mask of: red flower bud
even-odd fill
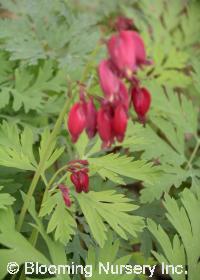
[[[118,69],[120,71],[127,77],[131,76],[132,72],[136,70],[136,61],[135,46],[132,33],[131,31],[122,31],[118,34],[112,36],[109,40],[107,45],[110,56],[112,61]]]
[[[90,99],[87,103],[86,108],[87,112],[86,125],[86,131],[88,135],[89,138],[95,137],[93,136],[96,134],[97,126],[97,114],[96,109],[94,105],[93,100],[91,97]]]
[[[129,30],[133,28],[133,20],[122,16],[119,16],[116,21],[115,24],[115,28],[119,31],[125,30]]]
[[[150,107],[151,101],[151,96],[149,92],[146,88],[133,88],[131,93],[132,95],[132,100],[134,108],[140,120],[143,121],[145,120],[145,116],[148,111]]]
[[[72,182],[74,185],[76,189],[77,194],[78,193],[81,193],[82,191],[86,193],[89,191],[89,178],[88,174],[84,171],[82,170],[78,170],[80,171],[74,171],[76,172],[72,173],[70,177]]]
[[[113,140],[112,122],[112,117],[111,112],[109,108],[105,108],[103,107],[99,109],[97,117],[97,126],[99,134],[103,142],[103,147],[108,147],[112,144]]]
[[[73,171],[73,172],[70,177],[70,178],[76,189],[76,193],[77,191],[78,193],[82,192],[82,189],[79,181],[79,177],[77,173],[79,172],[77,171]]]
[[[72,138],[72,142],[76,142],[79,136],[82,132],[84,129],[86,125],[86,112],[84,104],[80,103],[75,103],[72,107],[69,113],[68,122],[68,129]]]
[[[118,92],[119,88],[120,82],[118,78],[113,72],[111,68],[111,62],[108,60],[102,60],[100,64],[99,63],[98,71],[100,82],[101,87],[104,93],[108,100],[112,101],[114,98],[115,93]]]
[[[59,188],[62,193],[63,198],[66,206],[69,207],[71,206],[71,200],[69,194],[69,190],[65,185],[61,184],[60,186],[59,184]]]
[[[115,135],[118,141],[121,142],[123,141],[127,126],[127,121],[128,119],[127,114],[123,106],[124,105],[118,105],[115,110],[114,114],[113,123],[113,127]]]

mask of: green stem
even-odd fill
[[[25,200],[20,213],[18,221],[16,227],[17,230],[20,231],[23,224],[26,213],[30,203],[32,197],[40,177],[44,170],[45,164],[49,156],[49,148],[57,135],[58,132],[62,124],[63,119],[68,108],[70,103],[70,101],[66,102],[59,116],[52,132],[46,144],[46,148],[40,161],[37,169],[34,176],[29,189]]]
[[[50,182],[46,187],[45,190],[41,204],[39,212],[39,216],[40,214],[41,208],[46,198],[50,185],[51,186]],[[58,185],[62,183],[64,179],[69,175],[67,173],[63,175],[57,183],[56,185]]]
[[[23,269],[20,276],[19,280],[25,280],[26,279],[25,276],[25,269],[23,267]]]
[[[20,231],[28,208],[33,194],[37,184],[40,177],[43,173],[45,162],[47,160],[48,156],[48,148],[56,136],[60,127],[62,123],[62,121],[70,103],[68,102],[67,102],[64,107],[60,114],[58,119],[52,132],[47,143],[43,156],[39,164],[31,184],[25,200],[20,214],[18,222],[16,227],[18,231]],[[95,57],[99,50],[100,46],[101,45],[97,45],[93,52],[91,53],[90,57],[91,59],[86,66],[83,73],[81,78],[81,82],[84,82],[87,76],[89,70],[92,65],[93,62],[91,61],[93,57]],[[64,167],[63,167],[57,171],[51,179],[49,183],[46,185],[46,179],[44,180],[46,186],[42,201],[41,205],[41,207],[45,199],[49,188],[52,184],[56,178],[59,173],[63,170],[64,170]],[[35,245],[37,241],[38,235],[38,230],[34,229],[29,240],[31,244]],[[58,182],[62,182],[67,175],[65,174]],[[23,279],[24,275],[23,271],[19,279]]]
[[[39,212],[40,214],[41,208],[46,198],[47,194],[47,193],[50,187],[54,181],[56,177],[61,171],[65,170],[68,165],[65,165],[56,172],[49,182],[48,184],[45,176],[42,176],[44,182],[46,186],[42,201]],[[35,247],[38,237],[39,233],[38,229],[34,228],[29,239],[29,242]],[[57,185],[58,185],[63,182],[63,180],[69,175],[66,173],[61,177],[57,183]],[[19,280],[23,280],[25,279],[24,270],[25,269],[23,269],[20,276]],[[10,280],[14,280],[15,279],[15,275],[14,277]]]
[[[37,240],[39,232],[38,231],[36,228],[34,228],[30,237],[29,240],[30,243],[33,244],[34,248],[35,247]],[[25,277],[25,270],[23,267],[19,280],[23,280],[27,279]],[[13,279],[12,277],[11,280],[14,280],[16,275],[15,274]]]
[[[61,168],[57,170],[55,174],[53,175],[48,184],[46,184],[46,188],[49,189],[51,185],[52,185],[56,178],[59,174],[60,173],[63,171],[66,171],[67,173],[67,169],[69,165],[68,164],[61,167]]]
[[[46,186],[44,194],[42,200],[39,212],[40,214],[41,208],[46,198],[47,194],[48,191],[50,187],[54,181],[56,177],[61,171],[65,170],[68,165],[65,165],[56,172],[49,182],[48,184],[47,181],[44,175],[43,178],[43,179]],[[38,230],[35,228],[34,228],[29,239],[29,241],[34,247],[37,241],[38,234]],[[68,175],[67,173],[65,174],[61,177],[57,183],[57,185],[58,185],[63,182],[63,181]]]
[[[195,147],[191,155],[189,160],[188,161],[186,168],[187,169],[191,167],[191,164],[195,157],[198,150],[200,146],[200,139],[197,139],[197,142]]]
[[[50,187],[53,183],[59,173],[66,169],[68,166],[69,165],[65,165],[58,170],[57,171],[48,183],[44,174],[41,176],[44,182],[46,187],[45,190],[42,200],[42,201],[39,212],[41,211],[41,207],[46,199],[47,193]],[[34,228],[29,239],[29,242],[35,247],[38,237],[39,231],[38,233],[38,229]],[[20,276],[19,280],[23,280],[25,279],[24,270],[25,269],[23,269]],[[67,176],[67,172],[65,175],[61,177],[57,184],[60,184]],[[13,280],[15,279],[15,275],[10,279]]]

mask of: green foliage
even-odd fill
[[[49,222],[48,221],[47,233],[55,232],[54,236],[56,241],[58,240],[64,244],[65,244],[71,239],[71,235],[75,234],[76,223],[74,219],[71,214],[71,211],[68,210],[65,205],[62,196],[60,192],[58,192],[53,195],[48,197],[42,206],[41,212],[40,213],[40,217],[42,217],[48,214],[49,215],[51,214]]]
[[[112,265],[124,265],[128,264],[131,258],[131,255],[128,255],[118,258],[119,244],[120,246],[119,240],[113,240],[112,234],[108,233],[108,239],[105,243],[103,248],[99,248],[91,247],[89,249],[87,258],[86,263],[92,265],[94,271],[92,276],[91,279],[96,280],[101,280],[105,279],[108,280],[115,279],[126,280],[131,279],[135,279],[135,275],[110,275],[105,273],[99,274],[98,271],[98,265],[96,265],[100,262],[104,264],[108,262]]]
[[[187,16],[183,17],[180,18],[182,30],[184,36],[182,37],[183,39],[183,47],[190,47],[197,42],[199,42],[198,30],[200,26],[200,16],[198,10],[199,12],[200,5],[199,1],[195,0],[196,1],[190,1],[190,3],[187,7]]]
[[[160,115],[168,119],[173,122],[173,124],[185,133],[189,133],[196,134],[198,122],[198,109],[194,106],[192,102],[183,95],[179,96],[172,88],[168,87],[166,89],[166,94],[161,87],[157,86],[157,84],[152,85],[152,83],[147,85],[151,91],[153,96],[153,100],[152,104],[153,108],[152,115],[155,117]]]
[[[90,164],[91,164],[91,170],[95,169],[94,170],[99,173],[102,178],[107,178],[114,182],[121,184],[124,184],[124,180],[119,177],[119,175],[144,181],[152,183],[156,177],[157,173],[157,169],[152,167],[152,164],[145,161],[140,160],[136,161],[132,161],[132,158],[130,158],[126,156],[125,155],[121,156],[118,154],[108,154],[108,155],[96,158],[90,158],[88,159]]]
[[[45,107],[45,99],[51,100],[54,97],[47,94],[48,91],[58,93],[65,90],[65,80],[64,73],[61,71],[53,75],[53,65],[52,61],[48,61],[43,64],[39,69],[36,75],[32,69],[25,67],[20,68],[15,70],[14,75],[14,84],[13,81],[8,85],[2,86],[1,93],[5,100],[1,107],[8,105],[10,99],[13,97],[13,101],[12,106],[14,111],[19,111],[23,105],[26,114],[31,110],[35,110],[39,112]]]
[[[56,148],[56,139],[53,141],[52,141],[48,148],[47,160],[45,161],[44,170],[44,171],[47,169],[60,157],[64,150],[64,147],[58,148]],[[47,129],[46,128],[41,136],[41,140],[39,150],[40,160],[42,160],[42,158],[44,155],[46,148],[47,143],[50,136],[50,131]]]
[[[12,77],[12,71],[13,63],[8,60],[8,55],[4,52],[1,50],[0,53],[0,62],[1,66],[0,71],[0,84],[8,82],[10,77]],[[0,109],[1,108],[2,108],[3,97],[1,101]],[[6,96],[5,97],[6,99]]]
[[[133,158],[125,155],[121,155],[117,153],[110,153],[106,155],[102,155],[98,154],[101,148],[101,141],[98,139],[92,146],[88,139],[86,133],[83,133],[76,144],[76,149],[78,153],[79,157],[87,158],[90,166],[90,173],[93,175],[97,173],[104,179],[108,179],[115,183],[125,185],[125,177],[140,180],[152,184],[159,175],[159,169],[152,167],[152,163],[150,163],[144,160],[137,160],[133,161]]]
[[[114,264],[136,263],[141,264],[153,263],[180,264],[188,266],[188,275],[171,275],[173,280],[198,280],[200,272],[199,259],[200,255],[199,240],[200,224],[198,216],[200,201],[199,187],[200,183],[199,136],[200,67],[199,31],[200,27],[199,1],[163,0],[145,1],[127,0],[121,1],[109,0],[82,1],[48,0],[1,0],[0,21],[0,187],[0,212],[0,279],[6,277],[6,266],[8,261],[17,261],[21,267],[26,260],[47,264],[68,264],[72,262],[79,264],[93,264],[94,271],[92,279],[136,279],[135,275],[98,275],[97,266],[98,261]],[[106,45],[101,43],[107,40],[113,30],[112,24],[116,16],[124,14],[133,20],[145,42],[148,58],[153,63],[138,69],[137,74],[141,82],[151,93],[152,101],[145,125],[139,124],[134,113],[130,108],[128,128],[124,141],[104,150],[101,147],[101,139],[97,136],[89,140],[86,133],[82,133],[76,144],[72,144],[66,128],[66,120],[70,106],[78,99],[79,86],[77,80],[85,84],[89,95],[102,98],[102,91],[98,81],[97,66],[100,60],[105,57]],[[70,160],[87,159],[90,180],[89,193],[76,194],[67,167]],[[72,206],[68,209],[57,186],[62,183],[69,187]],[[65,279],[82,280],[80,275],[72,276],[65,275]],[[21,228],[18,216],[25,214]],[[147,279],[146,275],[139,275],[137,279]],[[63,276],[56,275],[53,279],[63,279]],[[144,222],[147,217],[146,229]],[[23,213],[26,207],[28,213]]]
[[[194,73],[193,71],[192,75],[194,90],[192,87],[191,91],[199,103],[200,99],[200,61],[195,59],[194,58],[192,66],[193,64]],[[196,89],[196,93],[195,95],[195,91]]]
[[[0,210],[0,243],[4,246],[8,248],[0,250],[0,257],[1,261],[0,274],[2,280],[7,273],[6,267],[8,263],[12,261],[16,262],[20,265],[27,261],[27,260],[35,262],[39,262],[45,264],[49,264],[49,262],[44,255],[34,248],[29,242],[23,235],[16,231],[15,227],[14,214],[10,208],[4,210]]]
[[[77,200],[84,215],[90,227],[90,229],[95,239],[100,246],[103,247],[107,238],[106,236],[107,228],[104,221],[108,223],[111,228],[123,238],[127,240],[128,236],[127,233],[132,236],[136,236],[136,232],[141,231],[143,227],[143,223],[142,218],[137,216],[131,215],[127,213],[137,209],[138,207],[130,202],[132,201],[120,194],[116,194],[113,190],[109,191],[93,192],[91,190],[88,194],[84,194],[76,195]]]
[[[71,73],[75,68],[75,65],[79,62],[81,65],[89,52],[92,50],[98,39],[98,31],[94,27],[98,19],[90,15],[81,13],[73,16],[70,6],[62,1],[30,1],[18,1],[14,2],[10,1],[1,1],[2,7],[9,10],[13,13],[13,20],[0,20],[0,39],[3,43],[3,48],[11,54],[10,60],[20,60],[25,63],[30,65],[38,63],[38,61],[50,58],[55,59],[63,66],[67,68]],[[17,32],[19,36],[15,36]]]
[[[10,194],[6,193],[0,193],[0,210],[5,210],[8,206],[12,205],[15,200]],[[0,191],[3,189],[2,185],[1,187],[0,185]]]
[[[18,169],[35,171],[37,164],[35,157],[33,152],[34,138],[33,134],[30,128],[26,127],[20,134],[18,127],[16,125],[5,122],[4,121],[0,127],[0,165],[10,167],[18,168]],[[48,151],[48,155],[45,166],[45,169],[52,165],[63,152],[64,148],[55,148],[56,140],[54,140],[49,147]],[[48,128],[42,133],[39,151],[40,157],[43,156],[47,141],[50,135]]]
[[[0,165],[17,168],[24,170],[32,170],[34,171],[37,165],[33,153],[33,145],[34,141],[32,132],[29,128],[25,128],[23,132],[20,134],[17,126],[6,122],[3,122],[1,126],[0,127]]]
[[[181,205],[173,198],[166,194],[165,198],[164,205],[167,211],[166,215],[168,219],[175,229],[177,233],[174,237],[172,243],[169,237],[160,225],[158,228],[153,221],[148,221],[148,227],[151,232],[154,236],[161,247],[162,251],[157,253],[158,252],[153,252],[154,256],[157,258],[160,263],[164,262],[167,264],[177,264],[188,265],[188,272],[187,279],[196,280],[198,279],[200,271],[200,266],[199,262],[200,252],[198,236],[200,229],[200,224],[198,215],[200,208],[199,194],[198,196],[194,194],[189,190],[185,189],[181,194]],[[186,275],[171,275],[173,280],[180,279],[186,279]]]
[[[197,131],[198,129],[198,113],[196,108],[192,103],[192,102],[182,95],[181,98],[173,91],[169,88],[165,93],[160,86],[150,84],[149,82],[148,87],[151,90],[153,102],[152,100],[151,120],[154,126],[147,125],[145,128],[140,125],[135,125],[129,124],[127,136],[123,144],[125,148],[130,148],[132,152],[142,151],[142,159],[150,161],[153,160],[158,166],[162,174],[155,179],[154,184],[145,183],[146,188],[141,191],[141,200],[143,203],[150,202],[161,197],[164,192],[168,192],[172,186],[179,187],[190,177],[195,182],[198,176],[193,166],[188,167],[187,148],[186,135],[193,135],[198,145]]]
[[[192,54],[200,52],[193,45],[200,41],[198,35],[200,26],[199,5],[199,1],[191,1],[187,4],[182,1],[167,1],[166,3],[163,1],[140,1],[139,6],[141,10],[139,11],[144,14],[144,18],[135,14],[135,9],[124,7],[124,9],[128,16],[133,17],[137,16],[137,24],[141,30],[145,41],[148,53],[153,62],[153,65],[147,68],[146,71],[142,70],[140,74],[142,79],[151,79],[162,85],[185,87],[191,84],[191,78],[185,70],[190,64],[190,58]],[[147,31],[151,28],[151,33]]]
[[[38,231],[41,235],[48,248],[49,253],[51,261],[51,263],[58,264],[63,264],[67,263],[67,259],[65,253],[65,249],[63,245],[59,242],[56,242],[50,238],[50,237],[47,233],[43,224],[40,218],[39,218],[35,208],[35,203],[34,199],[32,199],[28,210],[35,223],[36,224],[32,224],[33,227],[38,230]],[[70,278],[66,275],[65,274],[66,279],[68,279]]]

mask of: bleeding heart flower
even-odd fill
[[[66,185],[61,184],[60,183],[59,188],[62,193],[63,198],[66,206],[69,207],[71,206],[71,200],[69,195],[69,191],[68,187],[64,186]]]
[[[148,111],[150,107],[151,101],[151,96],[149,92],[146,88],[133,88],[131,92],[132,96],[132,102],[135,110],[140,120],[140,121],[144,122],[145,120],[145,116]]]
[[[118,78],[114,73],[111,68],[111,62],[108,60],[102,60],[100,64],[99,63],[98,71],[100,83],[102,89],[104,93],[106,98],[111,101],[114,99],[114,95],[118,92],[120,84],[120,80]]]
[[[86,131],[88,135],[89,138],[91,138],[95,136],[97,129],[97,112],[92,98],[89,98],[91,99],[87,102],[86,107],[87,114],[86,115]]]
[[[113,129],[116,137],[119,142],[121,142],[123,141],[127,126],[128,117],[123,105],[118,105],[115,110],[114,114],[113,123]]]
[[[130,98],[129,99],[129,95],[126,87],[123,82],[120,81],[120,85],[118,93],[118,101],[120,101],[116,104],[121,104],[123,105],[125,110],[128,111]]]
[[[137,32],[133,31],[126,31],[130,33],[130,36],[134,37],[133,38],[134,43],[135,47],[135,48],[136,61],[137,65],[143,64],[146,64],[147,61],[146,56],[145,46],[143,40],[139,34]]]
[[[79,136],[85,128],[86,126],[86,111],[85,104],[81,103],[75,103],[72,107],[69,113],[68,120],[68,129],[72,138],[72,142],[76,142]]]
[[[125,77],[129,77],[132,76],[133,71],[135,71],[137,67],[136,62],[135,44],[133,39],[133,35],[131,31],[122,31],[118,34],[112,36],[109,40],[107,45],[110,56],[112,61],[118,69],[121,73],[122,72]]]
[[[99,109],[97,117],[97,126],[98,132],[103,142],[103,147],[108,147],[112,144],[113,140],[113,136],[112,123],[112,115],[111,108],[102,106],[100,109]]]
[[[74,185],[76,189],[77,194],[78,193],[81,193],[82,191],[86,193],[89,191],[89,177],[87,173],[83,170],[79,170],[74,172],[73,172],[70,177],[72,182]]]

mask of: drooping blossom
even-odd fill
[[[118,69],[126,78],[130,78],[140,65],[144,64],[148,64],[147,60],[145,47],[144,42],[140,35],[135,31],[128,30],[124,30],[119,33],[120,34],[114,35],[109,39],[107,46],[111,59],[114,64]]]
[[[104,94],[107,99],[111,101],[113,100],[115,95],[119,90],[120,85],[120,81],[119,79],[114,73],[111,68],[111,61],[109,60],[102,60],[98,67],[99,81]]]
[[[69,113],[68,120],[67,125],[68,123],[68,129],[69,131],[73,142],[76,142],[80,134],[82,133],[86,126],[86,112],[84,104],[80,102],[76,102],[72,107]]]
[[[71,206],[71,200],[69,194],[69,188],[66,186],[62,184],[61,185],[60,183],[59,188],[62,193],[63,198],[66,206],[69,207]]]
[[[120,83],[118,94],[117,92],[115,99],[116,98],[115,104],[116,106],[120,104],[122,104],[123,105],[125,110],[128,111],[129,106],[129,102],[130,98],[126,87],[124,83],[121,80]]]
[[[112,36],[109,40],[107,44],[109,54],[111,59],[114,64],[118,69],[125,77],[127,77],[131,76],[133,72],[137,69],[136,61],[135,46],[132,34],[128,31],[121,31],[120,33]]]
[[[118,141],[121,142],[123,141],[127,126],[127,123],[128,119],[126,111],[123,105],[121,104],[122,105],[118,105],[115,109],[113,120],[113,127],[114,133]]]
[[[147,59],[146,56],[146,52],[144,42],[140,35],[137,32],[133,31],[127,31],[125,32],[129,32],[130,36],[132,36],[134,43],[135,49],[136,63],[137,65],[146,64]]]
[[[150,107],[151,101],[151,96],[149,92],[146,88],[143,87],[143,88],[136,87],[135,89],[134,86],[131,92],[132,97],[132,101],[135,111],[137,114],[140,121],[145,121],[145,117]]]
[[[72,182],[74,185],[76,189],[76,192],[79,193],[83,192],[87,193],[89,190],[89,177],[87,173],[88,172],[86,172],[82,170],[78,170],[78,171],[73,172],[70,177]]]
[[[112,108],[109,106],[104,106],[99,109],[97,117],[97,127],[99,135],[103,142],[103,147],[109,147],[113,142],[114,134],[113,136],[112,121]]]
[[[99,135],[103,142],[103,147],[110,147],[114,141],[115,139],[120,142],[123,140],[126,130],[128,118],[127,108],[122,104],[124,103],[118,103],[117,105],[106,104],[106,105],[102,104],[102,105],[98,112],[97,122],[97,126]]]
[[[97,114],[96,109],[94,105],[93,99],[91,98],[86,102],[81,96],[81,100],[73,105],[69,113],[68,120],[67,125],[68,123],[68,129],[70,133],[73,142],[77,141],[80,135],[84,130],[85,128],[89,138],[91,138],[95,135],[96,131],[96,124]]]
[[[70,178],[75,187],[77,193],[85,192],[86,194],[89,190],[89,180],[88,171],[89,173],[88,166],[88,162],[87,160],[83,160],[79,159],[81,160],[74,160],[69,162],[69,166],[67,170],[70,172],[71,172]]]

